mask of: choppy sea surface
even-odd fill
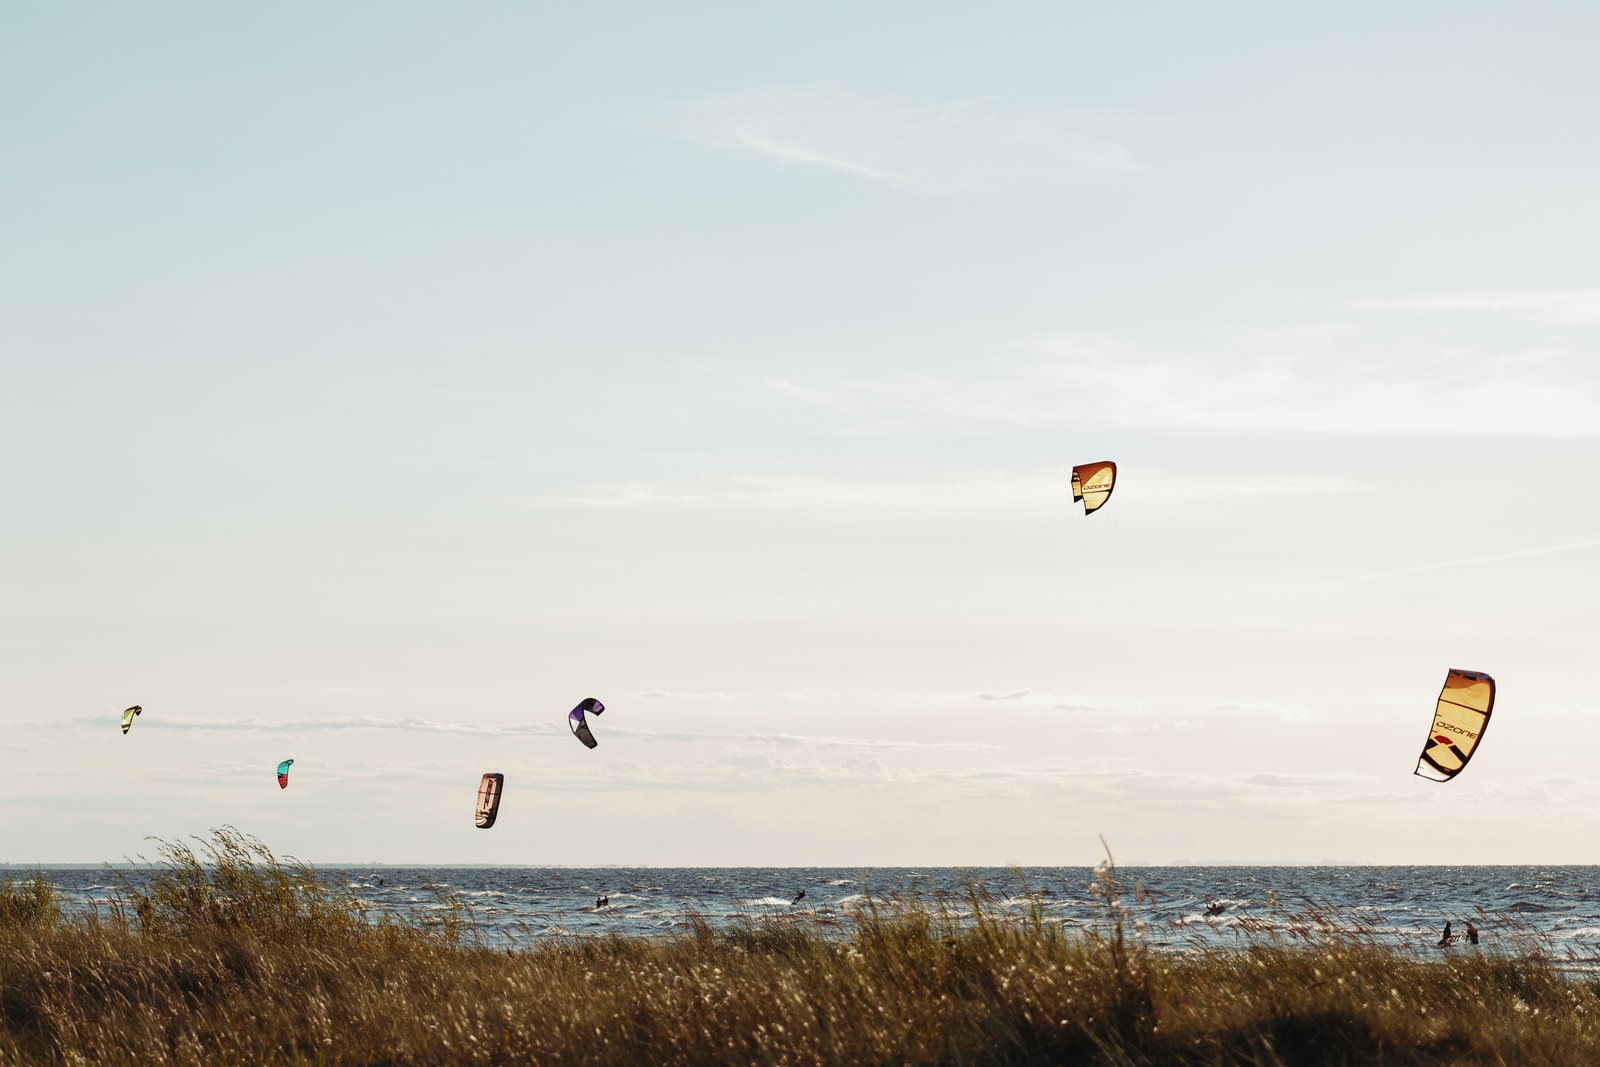
[[[1114,914],[1103,880],[1090,868],[559,868],[386,866],[318,869],[319,876],[349,889],[370,909],[428,924],[451,913],[466,920],[484,942],[514,947],[553,937],[593,935],[674,936],[702,922],[718,927],[767,922],[798,922],[846,935],[863,908],[893,909],[914,904],[970,915],[973,892],[996,914],[1088,929],[1104,926]],[[1481,950],[1542,951],[1586,968],[1600,967],[1600,867],[1217,867],[1117,868],[1115,906],[1152,946],[1179,950],[1270,941],[1308,941],[1349,936],[1401,947],[1433,950],[1448,919],[1458,937],[1450,950],[1469,951],[1464,935],[1468,920],[1481,932]],[[44,868],[42,873],[75,910],[110,909],[144,874],[124,868]],[[12,877],[33,872],[13,867]]]

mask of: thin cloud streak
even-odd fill
[[[292,719],[278,720],[255,717],[227,718],[194,718],[164,715],[149,721],[140,720],[133,728],[142,732],[171,730],[182,731],[232,731],[245,730],[276,733],[313,732],[337,732],[357,730],[372,730],[454,734],[472,736],[510,736],[565,732],[560,726],[547,723],[483,724],[442,722],[415,717],[385,718],[374,716],[353,716],[322,719]],[[84,715],[56,721],[45,725],[76,728],[106,726],[107,718],[100,715]]]
[[[877,181],[897,188],[916,189],[919,183],[907,177],[792,144],[784,144],[748,127],[736,125],[727,130],[732,143],[739,147],[786,162],[796,162],[818,166]]]
[[[1398,299],[1357,302],[1358,309],[1388,311],[1451,312],[1457,311],[1507,315],[1533,322],[1568,324],[1600,324],[1600,287],[1537,292],[1422,295]]]
[[[551,503],[569,506],[618,509],[641,508],[685,510],[814,511],[857,510],[991,513],[996,510],[1033,510],[1048,505],[1058,493],[1064,473],[1032,478],[970,478],[907,484],[782,476],[736,476],[722,479],[637,481],[601,486],[587,493],[553,499]]]
[[[658,765],[627,761],[585,773],[553,768],[541,781],[546,788],[588,792],[627,790],[768,792],[796,787],[935,788],[951,796],[1030,799],[1071,796],[1115,806],[1165,810],[1175,803],[1224,808],[1240,804],[1281,803],[1328,791],[1370,788],[1374,781],[1369,775],[1300,775],[1245,772],[1229,775],[1174,773],[1116,762],[1094,761],[1076,766],[1059,760],[980,767],[897,766],[877,760],[853,757],[835,762],[795,762],[757,753],[737,753],[690,764]]]
[[[1361,583],[1402,576],[1510,560],[1543,556],[1600,546],[1600,538],[1584,541],[1457,560],[1446,561],[1355,576],[1317,585],[1309,588],[1323,588]]]
[[[900,191],[949,198],[996,197],[1027,181],[1056,181],[1075,170],[1130,170],[1132,166],[1123,147],[1084,127],[1119,117],[1106,115],[1029,113],[996,99],[972,99],[929,103],[860,90],[840,83],[824,82],[758,87],[679,103],[667,117],[668,130],[689,140],[780,163],[827,170]]]
[[[891,701],[897,705],[917,708],[936,707],[974,708],[980,706],[974,702],[1007,702],[1013,706],[1012,710],[1036,712],[1060,711],[1089,712],[1110,716],[1149,713],[1135,702],[1091,702],[1069,695],[1064,696],[1045,691],[1019,688],[986,690],[974,692],[924,693],[907,693],[894,696]]]
[[[959,420],[1036,427],[1100,425],[1140,429],[1167,428],[1266,433],[1413,434],[1521,434],[1544,437],[1600,436],[1600,386],[1581,347],[1551,347],[1549,340],[1507,350],[1472,354],[1461,340],[1396,336],[1365,323],[1275,331],[1241,338],[1215,350],[1161,351],[1114,338],[1078,334],[1033,342],[1034,362],[981,377],[918,377],[821,383],[771,382],[773,392],[831,414],[848,433],[895,433],[933,420],[948,426]]]
[[[388,719],[370,716],[357,716],[322,719],[270,720],[253,717],[235,719],[168,717],[135,728],[150,730],[299,733],[369,730],[449,734],[465,736],[524,736],[559,735],[569,732],[564,725],[542,722],[514,723],[452,723],[411,717]],[[718,733],[605,725],[602,735],[672,742],[706,743],[725,742],[754,743],[798,747],[851,748],[889,750],[997,751],[1004,746],[972,742],[928,742],[859,737],[764,732],[756,733]],[[110,721],[106,716],[90,714],[36,724],[41,728],[105,728]]]
[[[1070,468],[1032,477],[992,476],[909,483],[875,482],[820,478],[740,476],[722,479],[634,481],[601,486],[587,493],[547,499],[546,503],[558,506],[604,509],[659,509],[663,510],[836,512],[898,516],[932,513],[950,516],[989,519],[1001,512],[1050,512],[1061,508],[1063,487],[1070,483]],[[1150,471],[1141,476],[1138,495],[1167,505],[1250,497],[1311,497],[1346,494],[1362,489],[1361,482],[1321,477],[1239,477],[1203,483]]]

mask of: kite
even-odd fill
[[[1112,492],[1116,476],[1116,463],[1109,461],[1074,466],[1072,473],[1072,483],[1073,501],[1084,501],[1085,514],[1093,513],[1105,504]]]
[[[121,730],[124,735],[128,733],[135,718],[142,713],[142,707],[138,705],[134,705],[124,710],[121,719]]]
[[[295,762],[292,758],[283,760],[277,767],[277,780],[281,789],[287,788],[288,780],[288,768]]]
[[[1448,781],[1464,768],[1474,752],[1488,723],[1495,699],[1496,685],[1490,676],[1480,672],[1451,669],[1438,699],[1430,732],[1414,773],[1435,781]]]
[[[604,705],[593,697],[582,700],[569,714],[569,726],[573,733],[586,747],[593,749],[597,747],[597,742],[589,728],[586,721],[586,714],[600,715],[605,710]]]
[[[478,790],[474,821],[477,828],[488,829],[494,825],[501,797],[504,774],[490,772],[483,774]]]

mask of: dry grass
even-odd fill
[[[986,897],[873,906],[844,938],[798,922],[759,918],[728,932],[699,923],[672,939],[568,938],[513,953],[478,945],[460,917],[429,927],[363,913],[357,900],[233,831],[220,831],[202,854],[171,845],[154,879],[124,882],[119,906],[96,917],[62,917],[44,882],[0,886],[0,1062],[7,1064],[165,1064],[712,1063],[1237,1064],[1600,1064],[1600,990],[1537,956],[1496,957],[1463,953],[1432,960],[1378,946],[1325,917],[1307,914],[1292,940],[1273,946],[1186,953],[1152,953],[1121,911],[1122,891],[1108,870],[1099,886],[1108,919],[1100,932],[1066,931],[1039,913],[1004,920]]]

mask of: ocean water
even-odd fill
[[[994,913],[1021,919],[1033,914],[1062,927],[1090,929],[1106,925],[1112,912],[1095,870],[1087,868],[665,868],[419,867],[318,868],[320,876],[352,890],[369,908],[421,923],[434,922],[456,907],[486,943],[515,948],[553,937],[593,935],[674,936],[702,921],[718,928],[763,921],[804,923],[843,936],[863,908],[894,909],[914,902],[968,913],[971,893],[981,893]],[[1118,868],[1122,914],[1154,946],[1171,950],[1353,936],[1401,947],[1432,949],[1446,920],[1454,921],[1459,951],[1468,951],[1463,934],[1469,919],[1481,930],[1481,951],[1542,951],[1585,968],[1600,966],[1600,867],[1183,867]],[[115,908],[123,878],[139,880],[137,868],[45,868],[42,872],[75,910]],[[1220,914],[1207,914],[1207,904],[1221,905]]]

